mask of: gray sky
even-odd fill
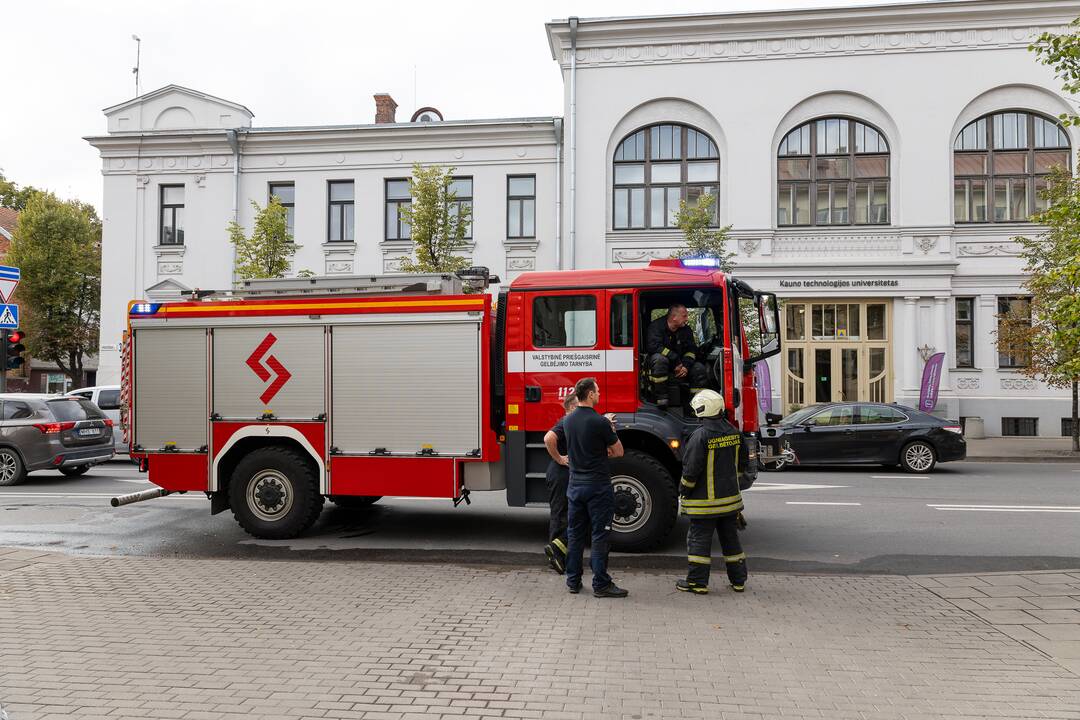
[[[886,0],[652,0],[595,0],[591,2],[439,2],[420,0],[384,4],[322,0],[238,2],[198,0],[164,3],[141,0],[40,0],[4,4],[4,47],[9,69],[3,93],[8,105],[0,112],[0,167],[8,179],[88,201],[101,208],[100,158],[81,137],[106,132],[102,108],[133,98],[134,33],[142,37],[141,88],[144,93],[172,82],[243,104],[255,114],[255,126],[360,123],[373,121],[375,92],[389,91],[399,103],[398,119],[407,119],[418,105],[434,105],[449,119],[561,115],[561,79],[548,47],[543,23],[554,18],[612,16],[780,8],[883,4]]]

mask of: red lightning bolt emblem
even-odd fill
[[[263,340],[247,359],[246,363],[264,383],[276,374],[276,379],[267,387],[260,397],[260,399],[264,405],[269,404],[271,400],[292,377],[291,373],[273,355],[266,357],[266,362],[273,374],[262,365],[263,358],[277,339],[272,333],[268,333]]]

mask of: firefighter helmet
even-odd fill
[[[691,407],[697,417],[714,417],[719,415],[723,412],[725,405],[723,397],[718,393],[710,389],[706,389],[699,392],[691,399],[690,404]]]

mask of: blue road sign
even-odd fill
[[[19,305],[15,304],[0,304],[0,328],[7,329],[15,329],[19,327]]]

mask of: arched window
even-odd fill
[[[1054,166],[1070,167],[1070,147],[1068,137],[1058,122],[1036,114],[1019,111],[998,112],[980,118],[963,127],[954,142],[954,218],[956,223],[1025,222],[1032,213],[1045,209],[1046,204],[1039,192],[1046,187],[1047,175]]]
[[[719,158],[716,144],[708,135],[691,127],[677,124],[659,124],[637,130],[622,140],[616,149],[613,159],[613,229],[665,228],[673,227],[680,200],[695,202],[704,194],[718,196]],[[714,225],[717,218],[714,204]]]
[[[785,136],[778,149],[778,209],[777,222],[779,226],[877,225],[889,223],[889,148],[883,134],[867,124],[848,118],[832,117],[814,120],[797,127]]]

